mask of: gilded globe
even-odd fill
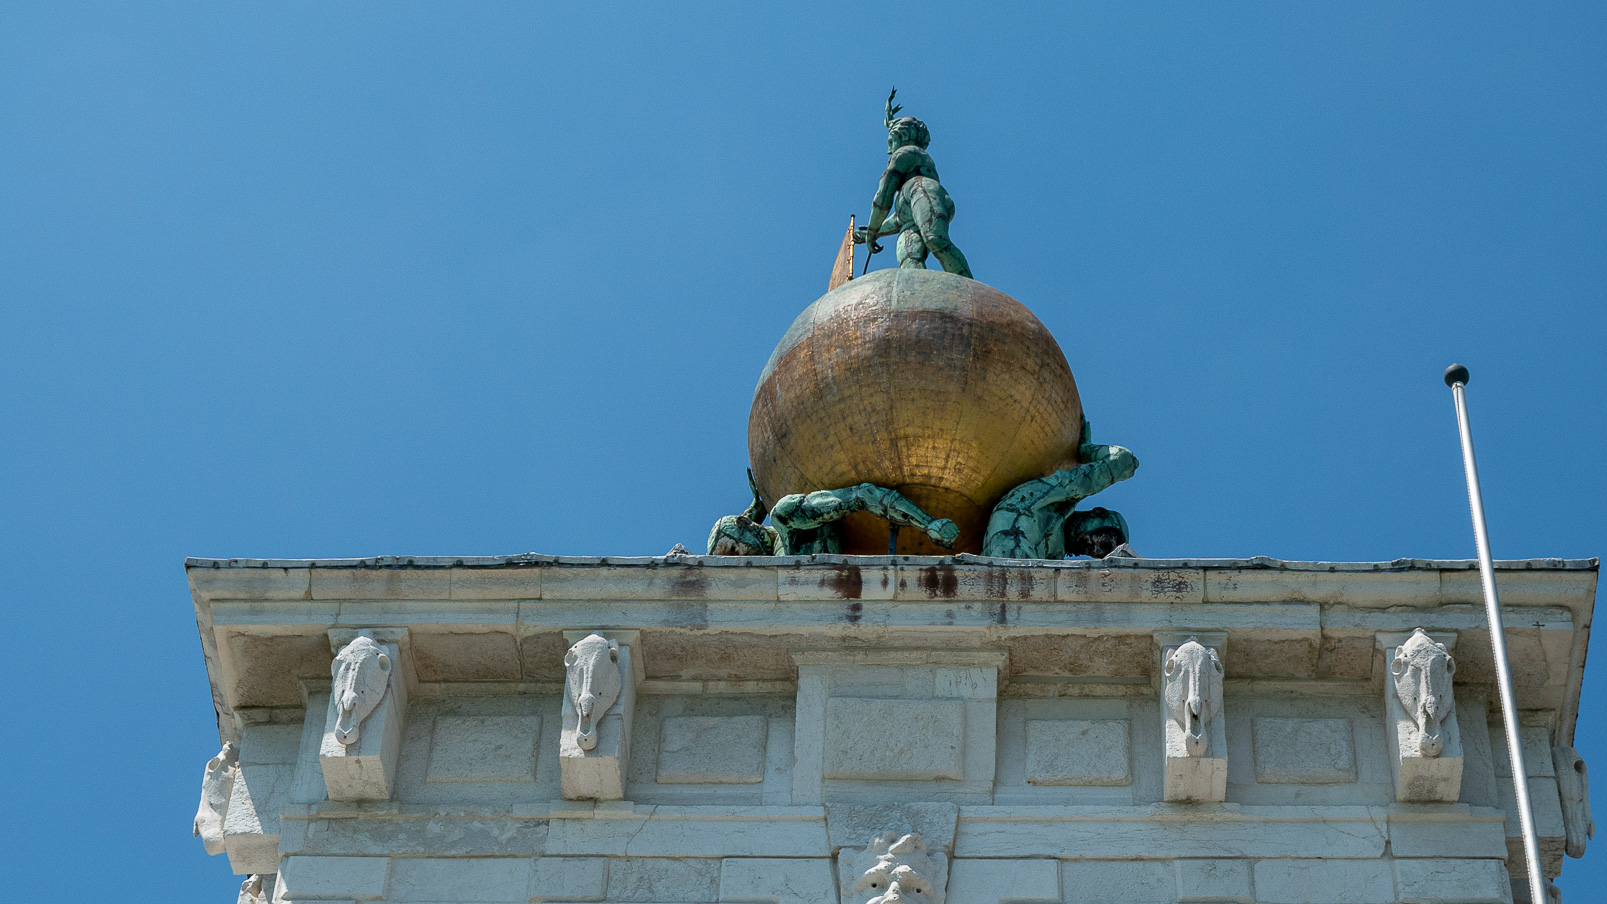
[[[870,483],[895,489],[935,517],[953,518],[961,531],[953,551],[980,553],[987,519],[1002,495],[1021,483],[1074,464],[1083,413],[1074,378],[1061,349],[1041,322],[1022,303],[983,283],[935,270],[883,269],[830,291],[800,313],[770,357],[755,391],[748,429],[750,461],[759,491],[769,506],[785,495]],[[861,512],[842,521],[844,553],[874,555],[888,551],[888,525]],[[948,554],[916,529],[903,528],[897,541],[900,554]]]

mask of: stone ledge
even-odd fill
[[[1317,849],[1334,859],[1376,859],[1383,855],[1388,837],[1386,811],[1375,807],[1251,807],[1191,804],[1096,808],[962,806],[954,851],[956,857],[1066,856],[1071,851],[1080,859],[1128,859],[1145,850],[1165,851],[1167,857],[1249,859],[1298,857]]]
[[[1406,558],[1376,562],[1336,562],[1276,559],[1271,557],[1166,559],[1118,558],[1099,560],[1019,560],[963,554],[952,556],[870,556],[828,555],[751,557],[687,555],[631,557],[627,556],[563,556],[528,553],[502,556],[381,556],[358,558],[302,559],[186,557],[186,569],[317,568],[495,568],[537,565],[582,566],[612,565],[653,566],[676,565],[727,567],[827,565],[925,565],[956,564],[1010,567],[1093,569],[1266,569],[1303,572],[1397,572],[1413,570],[1469,571],[1477,573],[1476,559],[1439,560]],[[1549,558],[1493,561],[1496,570],[1597,570],[1600,561],[1597,557],[1569,559]]]
[[[1132,806],[1023,806],[959,805],[955,856],[982,858],[1057,857],[1061,859],[1103,859],[1127,857],[1176,857],[1287,858],[1310,850],[1309,830],[1333,836],[1326,856],[1336,859],[1371,859],[1381,856],[1385,839],[1410,851],[1395,850],[1397,859],[1496,858],[1504,813],[1495,809],[1460,804],[1368,806],[1265,806],[1230,804],[1149,804]],[[703,854],[683,853],[679,833],[732,835],[715,847],[762,848],[741,836],[758,827],[808,835],[811,852],[728,854],[718,856],[826,856],[826,806],[702,806],[610,804],[554,800],[538,804],[355,804],[329,801],[288,805],[282,814],[288,851],[295,851],[308,835],[302,826],[320,825],[326,834],[334,824],[375,825],[463,826],[501,844],[509,834],[497,826],[547,826],[547,855],[578,855],[584,851],[651,856],[716,856],[710,846]],[[1474,835],[1436,837],[1437,832],[1468,832]],[[1223,853],[1225,846],[1248,845],[1242,851]],[[1092,848],[1077,839],[1093,839]]]
[[[494,557],[376,557],[364,559],[186,559],[186,568],[196,600],[567,600],[826,601],[1089,602],[1227,603],[1304,602],[1380,608],[1406,604],[1480,602],[1476,562],[1408,559],[1369,563],[1294,562],[1269,559],[1146,559],[1031,561],[970,556],[646,557],[566,557],[529,555]],[[1571,605],[1592,599],[1598,559],[1502,560],[1495,567],[1510,575],[1525,573],[1524,580],[1503,580],[1502,593],[1511,605]]]

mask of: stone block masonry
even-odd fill
[[[1493,688],[1472,563],[1411,560],[1363,564],[1225,560],[997,561],[974,556],[565,558],[530,555],[492,558],[329,560],[190,560],[189,577],[225,748],[196,752],[203,781],[196,833],[246,878],[240,901],[518,904],[864,904],[888,895],[925,904],[1067,904],[1119,902],[1512,902],[1514,823],[1502,724],[1490,721]],[[1597,572],[1595,560],[1500,563],[1526,746],[1548,875],[1589,840],[1588,795],[1572,738]]]

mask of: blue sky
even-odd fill
[[[203,763],[218,747],[182,557],[504,553],[651,554],[701,544],[714,518],[745,506],[746,417],[757,373],[794,315],[821,293],[847,214],[866,215],[885,150],[880,107],[890,84],[933,132],[932,153],[959,208],[951,233],[980,278],[1028,304],[1064,345],[1098,440],[1131,446],[1144,468],[1100,500],[1125,512],[1144,555],[1363,560],[1473,555],[1445,364],[1465,362],[1496,555],[1586,557],[1604,552],[1600,348],[1607,280],[1607,11],[1598,4],[1117,4],[725,5],[52,3],[0,7],[0,480],[10,687],[0,725],[7,898],[230,901],[239,880],[188,835]],[[1607,770],[1607,731],[1594,716],[1607,689],[1607,662],[1589,667],[1578,747]],[[1607,857],[1602,841],[1560,883],[1573,903],[1592,899],[1583,877]]]

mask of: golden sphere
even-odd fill
[[[961,530],[954,551],[980,553],[987,519],[1002,495],[1021,483],[1074,464],[1083,411],[1071,370],[1055,339],[1024,305],[984,283],[934,270],[884,269],[829,292],[800,313],[768,360],[755,391],[748,429],[750,460],[759,490],[769,506],[785,495],[870,483],[895,489],[935,517],[952,518]],[[885,521],[861,512],[843,520],[843,553],[870,555],[887,553],[888,529]],[[903,528],[897,545],[900,554],[949,554],[916,529]]]

